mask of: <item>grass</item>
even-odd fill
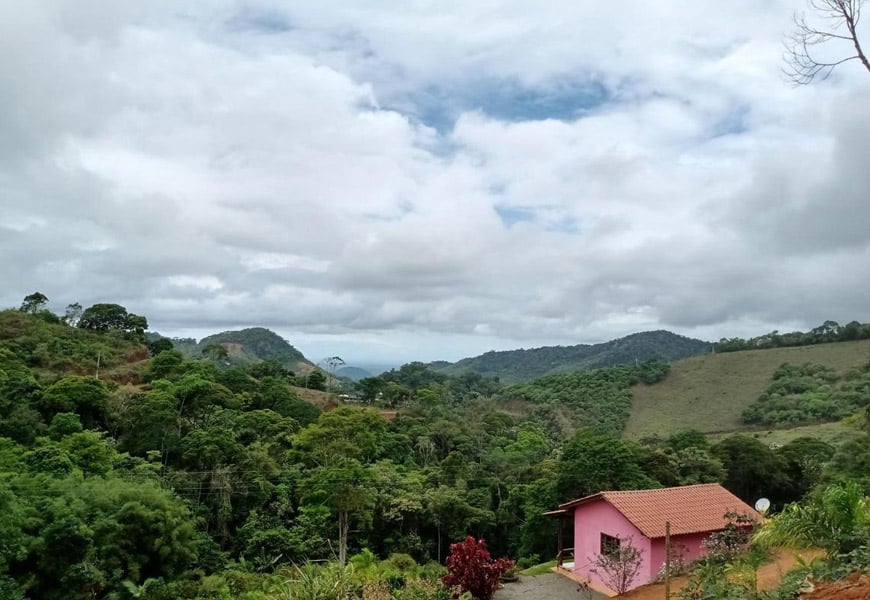
[[[550,573],[552,569],[556,566],[557,562],[555,559],[550,561],[533,566],[520,572],[520,575],[529,576],[535,576]]]
[[[810,362],[829,366],[840,372],[866,363],[870,358],[870,340],[810,346],[747,351],[697,356],[675,362],[665,380],[652,386],[638,385],[633,390],[632,409],[624,435],[635,439],[654,434],[665,435],[690,427],[709,434],[743,431],[749,429],[741,423],[741,412],[750,404],[754,402],[769,384],[774,370],[784,362],[800,364]],[[831,431],[824,429],[818,430],[830,434],[837,428],[832,426]],[[777,436],[784,437],[783,433],[777,431]]]

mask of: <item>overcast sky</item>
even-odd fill
[[[269,326],[315,360],[336,354],[350,361],[452,360],[494,349],[597,342],[638,331],[662,328],[707,339],[813,327],[826,319],[870,321],[870,75],[851,62],[822,84],[794,89],[782,77],[782,39],[801,0],[676,1],[286,1],[22,1],[0,3],[0,306],[17,306],[30,291],[44,292],[57,313],[70,303],[116,302],[149,319],[152,331],[196,337],[244,326]]]

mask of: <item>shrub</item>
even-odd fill
[[[745,514],[730,512],[724,515],[728,522],[722,530],[713,533],[701,543],[706,551],[706,561],[721,565],[732,560],[739,554],[745,550],[752,536],[752,532],[756,522],[750,517]]]
[[[540,556],[537,554],[533,554],[520,558],[517,562],[517,566],[521,569],[526,569],[541,563]]]
[[[592,572],[597,574],[608,587],[620,595],[628,591],[639,573],[643,560],[643,552],[632,544],[631,536],[619,539],[619,546],[611,551],[596,555],[592,560],[593,565]]]
[[[452,544],[447,561],[448,574],[441,579],[445,585],[456,588],[461,592],[469,592],[476,600],[490,600],[498,586],[499,579],[506,570],[514,566],[514,562],[507,559],[492,560],[484,539],[476,540],[469,535],[463,542]]]

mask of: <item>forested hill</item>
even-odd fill
[[[498,377],[505,383],[525,381],[552,374],[583,369],[590,369],[642,362],[652,359],[669,361],[710,352],[711,343],[675,334],[668,331],[659,330],[634,334],[604,343],[588,345],[555,346],[507,351],[491,351],[476,357],[466,358],[454,363],[431,365],[435,370],[454,375],[469,372]]]
[[[0,313],[0,600],[172,599],[389,598],[396,600],[441,600],[455,594],[443,584],[445,558],[462,567],[450,545],[472,535],[486,540],[490,552],[530,565],[555,555],[558,523],[544,512],[566,501],[605,489],[622,490],[719,482],[746,502],[766,496],[778,507],[806,496],[816,485],[844,481],[870,491],[867,464],[870,436],[863,429],[837,447],[804,438],[774,448],[749,435],[734,435],[713,444],[699,430],[629,440],[619,436],[637,401],[633,391],[667,385],[675,376],[666,364],[655,361],[559,374],[512,387],[472,372],[454,378],[415,362],[357,383],[358,399],[324,411],[302,400],[291,385],[301,379],[271,360],[236,367],[218,355],[225,345],[244,344],[237,335],[217,337],[196,360],[186,359],[163,339],[146,340],[147,319],[113,303],[69,308],[64,318],[49,312],[43,294],[30,294],[19,309]],[[864,407],[870,369],[841,374],[837,364],[775,369],[762,408],[744,414],[755,422],[781,421],[800,409],[816,407],[823,392],[834,409],[826,418]],[[747,360],[746,369],[759,359],[753,354],[738,352],[691,358],[680,362]],[[816,347],[763,350],[757,354],[819,352]],[[870,341],[836,344],[853,355]],[[864,530],[843,534],[849,541],[866,539]]]
[[[365,378],[374,376],[373,374],[367,370],[356,366],[345,366],[336,370],[336,376],[352,380],[353,381],[358,381]]]
[[[234,331],[226,331],[203,338],[198,344],[186,344],[181,340],[173,340],[174,346],[189,358],[198,358],[211,353],[219,346],[226,350],[228,358],[241,365],[265,360],[273,360],[294,371],[306,371],[313,368],[313,364],[303,354],[287,341],[272,331],[261,326]]]

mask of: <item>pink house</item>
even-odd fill
[[[761,516],[749,506],[718,484],[702,484],[687,486],[649,490],[605,491],[560,505],[558,510],[547,512],[573,523],[573,563],[564,563],[563,567],[600,588],[608,589],[607,583],[593,571],[594,562],[599,555],[612,551],[621,544],[629,543],[641,552],[642,561],[639,573],[628,588],[631,589],[654,581],[662,570],[666,557],[665,546],[666,522],[670,522],[670,541],[673,555],[680,552],[684,561],[690,562],[701,557],[705,553],[701,542],[712,533],[723,529],[727,523],[725,513],[745,514],[754,519],[761,520]],[[560,527],[560,556],[565,554],[562,547]]]

